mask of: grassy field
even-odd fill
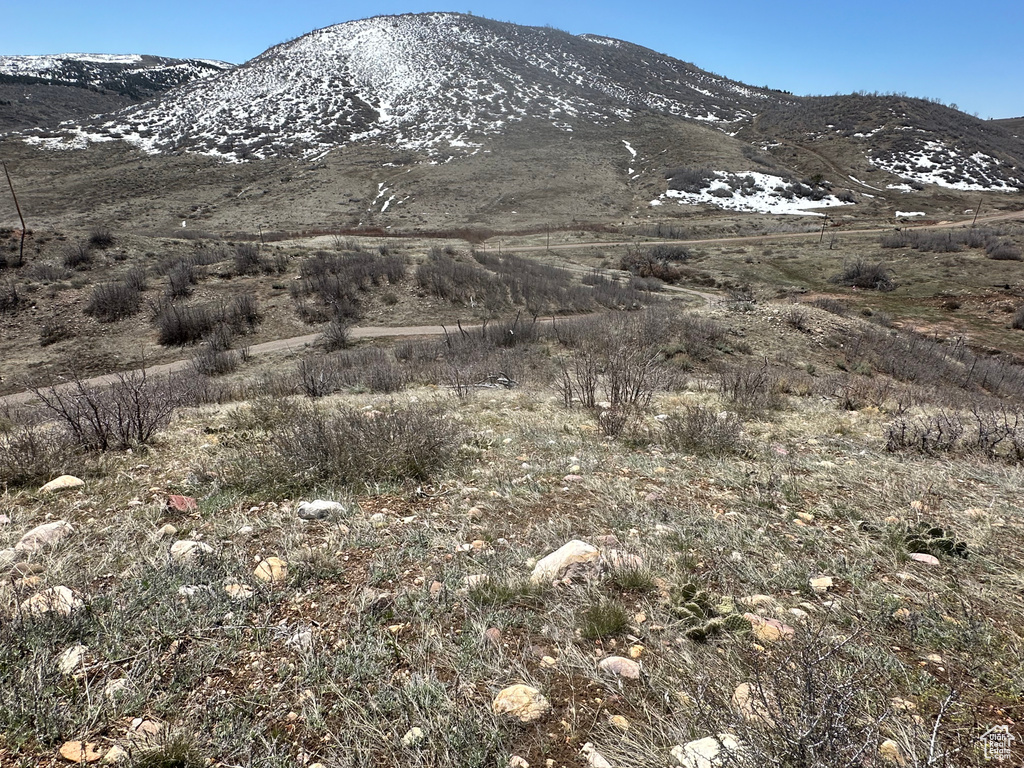
[[[97,429],[37,408],[9,412],[0,447],[2,548],[15,548],[33,526],[65,520],[59,542],[4,552],[11,573],[3,586],[1,752],[3,765],[57,765],[77,748],[131,765],[605,765],[698,765],[690,742],[717,736],[722,765],[971,765],[985,763],[983,733],[1020,722],[1023,546],[1018,506],[1024,436],[1017,425],[1024,393],[1019,368],[809,304],[763,303],[736,298],[709,309],[681,311],[672,302],[652,311],[566,322],[510,342],[502,329],[373,349],[346,349],[251,378],[214,379],[202,387],[173,384],[180,405],[145,438],[97,451]],[[494,706],[502,690],[526,684],[546,701],[526,723]],[[575,539],[591,545],[574,563],[532,579],[537,561]],[[39,485],[64,472],[84,479],[82,487],[46,494]],[[300,501],[338,501],[321,519],[300,519]],[[127,380],[115,393],[149,393],[156,381]],[[60,585],[71,593],[42,604],[25,601]],[[85,390],[74,403],[108,403],[103,393]]]

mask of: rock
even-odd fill
[[[594,768],[612,768],[612,764],[602,755],[596,749],[592,743],[586,742],[581,749],[580,753],[586,760],[588,764]]]
[[[310,502],[301,502],[297,508],[297,514],[300,519],[307,520],[317,520],[324,519],[332,515],[344,515],[347,511],[345,506],[338,502],[318,499]]]
[[[117,764],[125,761],[129,758],[129,754],[125,749],[118,745],[115,745],[109,749],[103,758],[100,764],[109,765]]]
[[[178,529],[174,525],[167,523],[157,530],[156,535],[157,538],[169,538],[174,536],[178,533]]]
[[[92,742],[68,741],[61,746],[59,751],[62,758],[67,761],[74,763],[90,763],[99,761],[104,755],[97,750],[97,745]]]
[[[739,602],[744,605],[753,608],[759,608],[772,610],[777,609],[779,605],[775,598],[768,595],[758,594],[740,598]]]
[[[387,516],[382,512],[377,512],[370,516],[369,520],[374,527],[379,529],[385,527],[387,524]]]
[[[81,644],[77,644],[68,648],[58,657],[57,664],[58,669],[63,675],[72,676],[79,674],[83,672],[86,655],[88,651],[88,647]]]
[[[40,617],[47,614],[52,614],[64,617],[69,617],[76,611],[84,607],[83,601],[77,598],[67,586],[55,586],[37,594],[24,601],[21,605],[22,612],[35,617]]]
[[[879,744],[879,756],[884,763],[901,766],[905,764],[905,759],[902,754],[897,743],[893,739],[888,739]]]
[[[11,569],[10,574],[12,579],[27,579],[36,576],[45,572],[45,567],[40,563],[21,562],[14,565]]]
[[[504,689],[496,696],[492,704],[493,711],[497,714],[505,714],[515,718],[524,723],[536,722],[551,710],[551,706],[547,699],[536,689],[523,684],[515,684]]]
[[[472,589],[481,587],[489,583],[490,579],[489,574],[473,574],[465,577],[463,582],[466,589]]]
[[[636,680],[640,678],[640,666],[636,661],[620,656],[609,656],[601,661],[598,665],[601,670],[623,678]]]
[[[600,557],[600,551],[595,547],[585,542],[578,540],[573,540],[568,542],[560,548],[541,559],[535,566],[531,575],[531,582],[535,584],[549,583],[563,577],[570,567],[579,563],[587,567],[597,564]]]
[[[402,743],[404,746],[409,748],[416,747],[424,741],[425,737],[424,733],[421,728],[413,726],[415,727],[410,728],[402,738]]]
[[[749,683],[742,683],[735,689],[731,702],[733,707],[745,721],[759,723],[772,728],[774,724],[767,705],[760,694],[756,695]]]
[[[633,644],[635,645],[630,646],[628,653],[630,659],[636,660],[640,659],[646,650],[644,646],[637,644]]]
[[[621,546],[621,542],[615,534],[604,534],[594,538],[594,545],[603,549],[613,549]]]
[[[131,723],[128,730],[128,736],[134,743],[142,745],[152,745],[157,741],[163,729],[163,724],[158,721],[146,718],[134,718]]]
[[[0,571],[8,569],[18,561],[19,554],[16,550],[12,548],[0,550]]]
[[[311,630],[300,630],[291,635],[285,642],[286,646],[300,652],[309,652],[313,646],[313,635]]]
[[[170,547],[170,555],[173,562],[179,565],[183,565],[198,561],[204,555],[213,554],[213,548],[209,545],[205,543],[192,540],[178,540]]]
[[[749,612],[742,615],[751,622],[753,636],[761,642],[773,643],[794,637],[795,632],[793,628],[777,620],[763,617]]]
[[[519,755],[512,755],[509,759],[508,764],[508,768],[530,768],[529,762]]]
[[[18,553],[35,553],[47,548],[54,547],[74,532],[74,527],[68,522],[63,520],[42,524],[24,534],[14,548]]]
[[[130,686],[130,682],[128,678],[118,678],[109,681],[104,687],[101,696],[110,701],[114,701],[126,694]]]
[[[261,561],[257,566],[254,572],[255,577],[264,582],[274,584],[280,583],[286,580],[288,575],[288,565],[286,561],[277,557],[270,557]]]
[[[911,713],[917,711],[917,705],[913,702],[899,697],[896,697],[889,699],[894,711],[902,713]]]
[[[488,627],[484,632],[482,636],[485,644],[496,649],[501,647],[502,641],[502,632],[496,627]]]
[[[563,477],[563,482],[567,483],[571,483],[580,482],[584,480],[583,476],[576,474],[568,474]]]
[[[11,520],[9,516],[5,514],[0,514],[0,526],[5,526],[10,524]]]
[[[912,553],[909,555],[910,559],[923,564],[936,566],[940,564],[938,558],[933,555],[925,553]]]
[[[609,723],[618,730],[625,731],[629,730],[630,724],[627,718],[621,715],[614,715],[609,718]]]
[[[41,576],[36,575],[33,575],[18,579],[13,582],[13,587],[17,590],[25,591],[36,588],[42,585],[42,580]]]
[[[236,583],[229,583],[224,586],[225,593],[228,594],[231,599],[241,601],[253,597],[254,593],[252,589],[248,586]]]
[[[195,498],[181,495],[172,494],[168,496],[165,502],[165,511],[180,514],[184,514],[197,511],[199,507]]]
[[[177,593],[180,597],[190,598],[202,593],[213,594],[213,590],[207,585],[183,585],[178,588]]]
[[[819,594],[824,593],[833,587],[833,578],[830,576],[823,576],[809,579],[809,585],[814,592]]]
[[[434,580],[431,584],[429,588],[429,595],[431,600],[435,601],[439,600],[441,594],[443,590],[443,584],[439,581]]]
[[[38,491],[42,493],[46,493],[57,492],[77,488],[84,486],[84,481],[72,475],[62,475],[50,481],[42,486]]]
[[[727,733],[719,733],[717,737],[711,736],[690,742],[682,746],[672,747],[671,754],[678,764],[684,768],[716,768],[724,763],[726,756],[719,758],[720,752],[740,752],[740,745],[738,740],[734,735]]]

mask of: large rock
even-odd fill
[[[88,763],[92,763],[98,761],[103,757],[103,753],[97,750],[97,744],[91,742],[87,742],[76,741],[65,742],[60,748],[59,752],[61,757],[66,761],[77,764]]]
[[[53,547],[74,532],[73,525],[64,519],[40,525],[25,533],[15,547],[15,551],[23,553],[35,553],[47,548]]]
[[[535,584],[549,583],[565,577],[567,571],[575,566],[580,565],[586,568],[597,565],[601,557],[600,551],[590,544],[579,540],[571,540],[557,550],[542,558],[535,566],[531,575],[531,582]]]
[[[69,617],[78,610],[84,607],[83,601],[76,597],[70,588],[63,586],[55,586],[36,594],[24,601],[21,605],[22,612],[30,616],[39,617],[49,614],[65,617]]]
[[[620,656],[609,656],[597,664],[602,671],[607,672],[616,676],[635,680],[640,678],[641,669],[639,664],[634,660]]]
[[[523,684],[516,684],[503,689],[496,697],[492,704],[493,711],[497,714],[505,714],[515,718],[524,723],[534,722],[540,719],[551,710],[551,706],[547,699],[536,689]]]
[[[743,613],[744,618],[751,622],[752,633],[757,640],[768,643],[774,643],[793,638],[795,631],[792,627],[772,618],[767,618],[751,613]]]
[[[733,707],[743,719],[749,722],[761,723],[770,727],[775,725],[770,713],[769,704],[776,705],[775,699],[762,691],[753,689],[749,683],[742,683],[735,689],[731,702]]]
[[[274,584],[282,582],[286,580],[288,575],[288,565],[286,561],[277,557],[268,557],[260,562],[257,566],[254,572],[255,577],[264,582]]]
[[[344,505],[338,502],[320,499],[308,502],[301,502],[297,508],[297,514],[299,518],[306,520],[314,520],[323,519],[333,514],[338,515],[344,514],[347,511]]]
[[[50,481],[42,486],[38,491],[44,493],[57,492],[70,489],[78,488],[84,486],[84,481],[72,475],[62,475]]]
[[[171,545],[170,551],[170,555],[173,562],[179,565],[183,565],[198,561],[202,556],[213,552],[213,548],[209,545],[205,543],[192,540],[180,540]]]
[[[734,735],[727,733],[721,733],[716,736],[711,736],[690,742],[684,745],[673,747],[671,751],[672,756],[682,768],[717,768],[726,762],[728,753],[737,753],[740,749],[740,743]]]
[[[87,646],[80,644],[76,644],[66,649],[58,658],[57,662],[59,671],[64,675],[69,676],[75,676],[83,672],[86,657],[88,650]]]

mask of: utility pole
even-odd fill
[[[983,198],[979,198],[979,203],[975,211],[974,218],[972,222],[972,229],[975,225],[982,206]]]
[[[21,236],[19,252],[19,266],[24,263],[24,245],[26,234],[26,226],[14,188],[5,161],[2,164],[12,195],[21,224]]]

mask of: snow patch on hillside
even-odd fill
[[[697,193],[671,189],[649,204],[656,206],[672,200],[687,205],[709,205],[726,210],[776,214],[825,216],[811,209],[849,205],[832,195],[826,195],[817,200],[796,196],[793,191],[795,184],[777,176],[757,172],[739,173],[715,171],[715,178]]]
[[[881,169],[908,181],[935,185],[946,188],[964,191],[996,191],[1015,192],[1024,185],[1024,177],[1007,182],[1007,169],[1003,170],[1000,160],[980,152],[975,152],[969,155],[938,140],[923,140],[913,150],[898,152],[892,151],[877,157],[868,157],[869,162]],[[887,185],[891,189],[904,189],[905,185]]]

